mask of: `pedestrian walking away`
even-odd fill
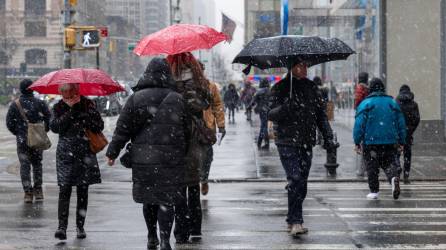
[[[250,103],[250,108],[254,107],[254,113],[259,114],[260,122],[260,128],[259,135],[257,141],[257,145],[258,149],[269,149],[268,121],[269,104],[270,92],[270,84],[268,78],[263,78],[259,85],[259,89],[254,96],[251,105]],[[265,144],[262,146],[262,142]]]
[[[205,77],[201,67],[195,57],[190,53],[183,53],[181,54],[171,55],[167,57],[176,85],[177,91],[182,94],[186,102],[187,113],[191,118],[191,136],[188,145],[185,184],[182,193],[187,199],[175,206],[175,220],[176,220],[174,232],[177,243],[187,243],[190,236],[201,236],[201,230],[202,216],[200,198],[200,170],[207,158],[207,151],[212,144],[217,140],[214,131],[208,128],[203,116],[203,111],[209,108],[211,102],[210,83]]]
[[[403,114],[399,106],[393,98],[385,94],[385,86],[381,79],[377,78],[373,78],[370,83],[370,94],[366,99],[362,101],[356,111],[355,121],[353,133],[354,142],[358,153],[362,152],[366,165],[370,193],[366,196],[370,199],[377,199],[379,194],[379,169],[382,168],[386,175],[389,182],[392,186],[392,194],[394,199],[398,199],[400,194],[399,177],[399,171],[393,162],[397,154],[397,150],[401,150],[406,140],[406,126]]]
[[[9,131],[16,136],[17,148],[17,152],[20,165],[20,175],[24,192],[24,203],[32,203],[35,197],[35,201],[42,201],[44,198],[42,186],[42,150],[33,148],[27,145],[27,139],[28,123],[36,123],[43,122],[47,133],[49,130],[49,123],[51,115],[49,110],[45,102],[38,99],[33,96],[33,91],[27,88],[32,84],[32,81],[28,79],[21,80],[20,86],[21,96],[14,102],[9,107],[6,118],[6,124]],[[31,171],[33,174],[34,184],[31,180]]]
[[[228,89],[225,93],[224,96],[224,103],[228,110],[228,118],[229,124],[231,121],[231,116],[232,118],[232,123],[235,123],[235,119],[234,118],[235,114],[235,110],[239,102],[239,96],[237,92],[236,88],[234,84],[229,84]]]
[[[413,139],[413,135],[417,128],[420,122],[420,115],[418,105],[414,100],[414,95],[409,86],[407,85],[402,85],[400,88],[399,94],[396,99],[397,103],[399,104],[404,116],[406,124],[406,132],[407,130],[406,143],[403,149],[403,162],[404,160],[403,169],[403,176],[404,184],[410,184],[409,178],[411,165],[412,149]],[[400,165],[400,160],[401,152],[398,152],[397,157],[396,164]]]
[[[358,74],[358,82],[355,87],[355,92],[354,107],[355,111],[359,105],[369,94],[368,77],[368,73],[366,72],[362,72]],[[364,159],[361,153],[358,156],[359,158],[357,162],[357,176],[360,177],[364,177],[365,175],[365,170],[366,168]]]
[[[256,89],[253,87],[251,82],[250,81],[246,81],[245,84],[245,86],[241,93],[240,98],[241,101],[243,105],[246,109],[246,113],[247,121],[251,121],[252,115],[252,109],[250,105],[256,92]]]
[[[143,213],[148,231],[148,249],[156,249],[160,243],[160,249],[171,249],[169,241],[174,220],[174,207],[179,203],[183,203],[185,198],[181,192],[182,188],[185,186],[187,141],[188,135],[188,120],[183,97],[175,91],[175,87],[170,68],[165,59],[154,58],[148,65],[143,75],[133,89],[135,93],[130,96],[118,119],[112,140],[107,150],[108,164],[113,165],[120,152],[125,146],[127,142],[131,141],[130,160],[130,165],[132,169],[133,191],[133,198],[135,202],[143,204]],[[160,228],[160,241],[157,236],[157,221]]]
[[[312,156],[312,149],[315,145],[316,141],[316,127],[320,130],[324,138],[324,148],[329,148],[336,147],[333,138],[333,133],[329,123],[327,117],[318,88],[315,83],[307,78],[307,66],[303,63],[299,63],[292,67],[291,72],[288,73],[286,77],[274,85],[271,91],[270,102],[270,110],[267,118],[275,123],[276,137],[275,142],[277,146],[282,164],[285,171],[288,182],[287,188],[288,194],[288,213],[287,218],[288,230],[294,236],[305,233],[309,230],[303,226],[304,221],[303,218],[302,206],[307,193],[307,180],[311,166]],[[290,82],[292,77],[292,85]]]
[[[216,83],[210,82],[209,86],[211,95],[211,100],[210,107],[204,111],[203,116],[206,122],[207,127],[211,129],[214,134],[218,133],[217,132],[217,128],[220,135],[220,141],[223,139],[226,133],[225,126],[225,118],[224,105],[220,95],[220,93]],[[207,195],[209,188],[208,179],[211,166],[213,159],[213,149],[212,145],[207,145],[206,158],[200,172],[201,192],[203,195]],[[204,64],[200,63],[203,71],[205,70]],[[197,229],[196,231],[202,231]]]
[[[68,84],[60,85],[59,91],[63,98],[53,108],[53,116],[50,123],[50,127],[53,132],[59,134],[59,139],[57,147],[56,165],[57,173],[57,181],[59,188],[58,213],[59,226],[54,236],[61,240],[66,239],[66,232],[68,224],[70,201],[73,186],[77,186],[77,201],[76,216],[77,238],[81,239],[86,237],[84,226],[86,217],[88,202],[88,190],[90,185],[94,184],[101,183],[100,171],[95,153],[92,152],[86,132],[100,133],[104,128],[104,123],[93,102],[79,94],[79,84]]]

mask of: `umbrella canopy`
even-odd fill
[[[144,37],[138,43],[133,51],[137,56],[150,56],[162,54],[172,55],[202,49],[209,49],[211,48],[220,42],[228,39],[227,35],[214,29],[204,25],[182,24],[176,24],[163,29],[157,32]]]
[[[97,69],[91,69],[78,68],[74,69],[64,69],[51,72],[43,76],[32,84],[29,88],[42,94],[59,94],[59,86],[68,83],[76,83],[80,84],[80,94],[84,96],[102,96],[109,95],[116,92],[124,91],[125,89],[104,72]]]
[[[286,67],[289,68],[298,63],[305,63],[310,67],[324,62],[347,59],[351,54],[355,53],[347,44],[336,38],[324,38],[316,36],[278,36],[272,37],[256,39],[247,44],[243,50],[234,58],[233,63],[239,63],[257,67],[261,69]]]

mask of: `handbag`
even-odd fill
[[[203,145],[214,145],[217,141],[216,133],[205,124],[204,120],[198,118],[194,116],[192,118],[193,124],[196,130],[196,134],[198,142]]]
[[[131,159],[131,153],[132,143],[128,143],[126,146],[125,153],[120,157],[120,161],[121,165],[122,165],[126,168],[132,168]]]
[[[95,154],[96,154],[101,151],[108,145],[108,141],[102,132],[96,133],[93,132],[87,129],[85,129],[85,134],[89,141],[91,151]]]
[[[51,146],[51,142],[49,138],[45,129],[45,126],[43,122],[35,123],[30,123],[26,116],[26,115],[20,103],[19,99],[18,98],[15,102],[18,108],[21,115],[27,124],[27,140],[26,142],[27,146],[33,149],[40,150],[46,150],[50,148]]]

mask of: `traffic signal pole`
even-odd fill
[[[64,28],[66,28],[71,25],[71,7],[70,0],[64,0],[64,9],[63,13],[64,15],[63,22]],[[64,68],[71,68],[71,49],[65,46],[65,43],[63,47],[64,49],[63,60],[64,64]]]

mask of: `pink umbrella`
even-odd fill
[[[76,83],[80,84],[80,94],[84,96],[103,96],[126,90],[122,86],[101,70],[93,69],[75,68],[77,69],[64,69],[51,72],[43,76],[32,84],[29,88],[42,94],[59,94],[59,86],[68,83]]]
[[[176,24],[149,35],[140,40],[133,51],[133,52],[139,56],[150,56],[162,54],[170,55],[183,53],[184,52],[189,52],[200,49],[209,49],[211,48],[220,42],[228,39],[227,35],[214,29],[204,25],[182,24]]]

